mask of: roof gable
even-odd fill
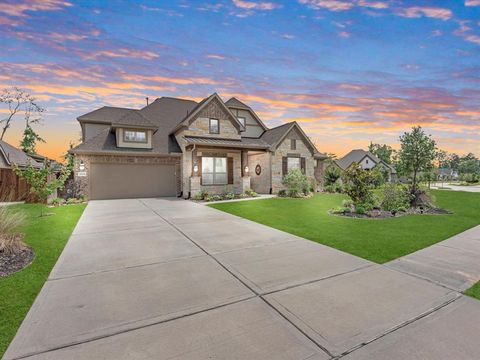
[[[226,102],[225,103],[228,108],[233,109],[237,109],[249,111],[250,113],[263,129],[263,130],[267,130],[268,129],[261,119],[258,116],[252,108],[247,105],[236,98],[232,97]]]
[[[198,117],[208,117],[225,118],[229,119],[232,123],[239,131],[244,129],[243,125],[239,121],[231,112],[216,92],[208,97],[202,100],[174,129],[171,133],[174,133],[182,128],[187,127]]]
[[[33,158],[28,155],[23,151],[9,144],[2,140],[0,140],[0,152],[5,161],[8,166],[12,166],[14,164],[21,167],[28,166],[30,163],[34,167],[42,167],[42,164],[38,162]]]
[[[274,128],[268,130],[260,137],[265,141],[272,145],[271,146],[272,150],[275,150],[283,141],[292,130],[296,129],[301,137],[302,137],[306,145],[309,147],[313,154],[319,153],[315,146],[301,128],[296,122],[290,122]]]

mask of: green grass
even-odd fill
[[[479,281],[470,288],[467,290],[465,292],[466,295],[473,297],[480,300],[480,281]]]
[[[328,210],[340,206],[342,201],[347,196],[336,194],[319,194],[309,199],[292,199],[276,198],[261,200],[214,204],[209,206],[297,235],[355,255],[379,263],[384,263],[426,247],[455,235],[476,225],[480,224],[480,194],[445,190],[433,191],[438,206],[454,212],[450,215],[409,215],[396,218],[380,219],[367,219],[351,218],[329,215]]]
[[[35,249],[36,255],[34,261],[27,267],[21,271],[4,278],[0,278],[0,358],[2,357],[18,328],[23,320],[57,260],[86,205],[71,205],[46,209],[45,212],[54,213],[54,215],[43,217],[38,217],[41,205],[35,204],[13,205],[12,209],[24,212],[27,217],[25,223],[18,229],[25,234],[25,242]]]

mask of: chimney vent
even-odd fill
[[[149,104],[149,97],[146,97],[146,103],[148,107]]]

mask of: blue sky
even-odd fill
[[[352,148],[366,147],[370,141],[397,145],[399,135],[414,125],[421,125],[436,138],[441,148],[460,153],[473,152],[480,155],[480,0],[452,1],[338,0],[260,1],[118,1],[19,0],[2,2],[0,9],[1,50],[0,87],[19,86],[34,94],[47,109],[43,124],[38,130],[48,142],[39,149],[55,158],[65,151],[70,141],[78,139],[80,129],[75,120],[77,116],[103,105],[139,108],[145,104],[145,97],[176,96],[198,100],[216,91],[225,99],[235,96],[252,106],[270,127],[294,120],[298,121],[315,141],[320,151],[343,154]],[[22,120],[7,133],[7,140],[16,145],[22,130]]]

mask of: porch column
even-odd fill
[[[251,169],[249,168],[248,157],[248,151],[246,150],[242,150],[241,155],[241,169],[242,179],[241,183],[242,185],[241,190],[244,194],[247,189],[251,189],[251,182],[250,173]]]
[[[190,196],[193,197],[200,193],[201,191],[201,185],[200,166],[197,155],[197,151],[198,150],[194,149],[191,152],[191,166],[190,187]]]

